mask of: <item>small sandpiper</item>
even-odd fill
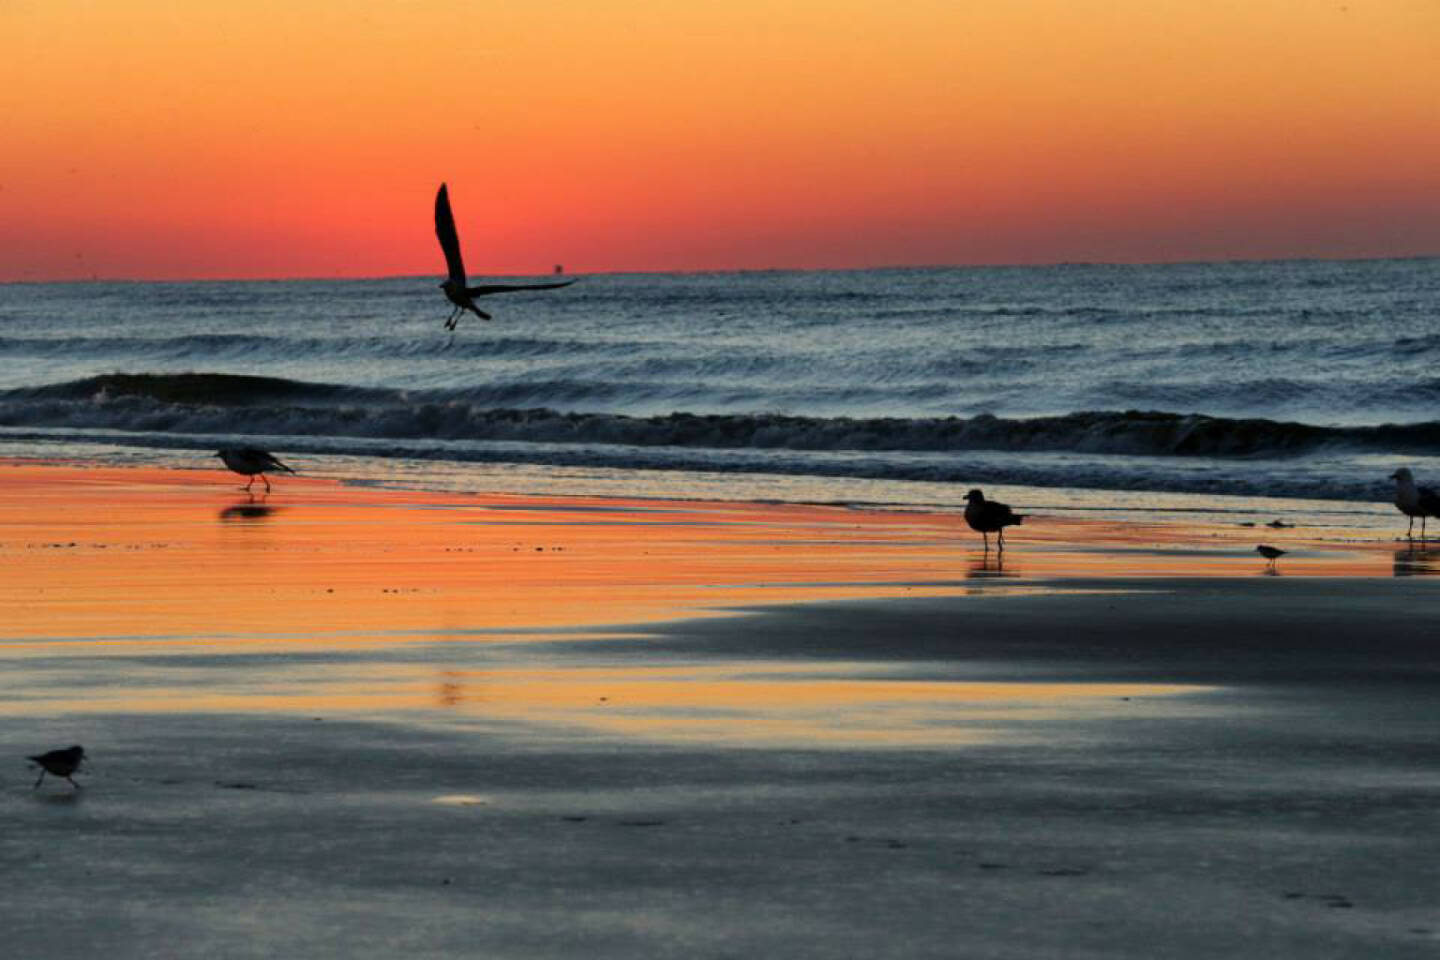
[[[1261,555],[1267,559],[1269,566],[1274,567],[1278,558],[1286,554],[1287,551],[1270,545],[1263,544],[1256,546],[1256,551]]]
[[[283,471],[295,475],[294,470],[281,462],[268,452],[254,447],[220,449],[215,455],[220,458],[230,470],[238,474],[248,476],[249,480],[245,488],[248,492],[257,474],[264,481],[266,492],[270,493],[271,487],[265,472]]]
[[[38,788],[46,773],[68,780],[77,790],[81,786],[73,780],[71,775],[77,770],[85,759],[83,746],[75,745],[65,749],[52,750],[47,753],[26,757],[41,768],[41,772],[32,789]]]

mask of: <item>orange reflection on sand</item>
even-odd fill
[[[1011,538],[1006,554],[980,552],[958,514],[863,510],[825,506],[442,494],[349,487],[327,479],[284,477],[264,500],[238,493],[233,474],[207,470],[118,469],[8,463],[0,467],[0,556],[7,573],[0,586],[5,638],[305,637],[462,631],[569,629],[673,619],[736,607],[826,599],[958,593],[1003,578],[1037,581],[1080,577],[1249,576],[1263,572],[1264,562],[1252,553],[1257,531],[1065,521],[1038,517]],[[1425,560],[1397,562],[1391,550],[1278,539],[1295,552],[1277,568],[1282,575],[1375,576],[1425,569]]]
[[[943,579],[949,559],[937,551],[916,551],[924,535],[905,517],[824,508],[705,504],[669,504],[503,496],[471,497],[348,488],[328,481],[286,478],[263,503],[236,494],[232,476],[209,472],[13,467],[5,471],[5,498],[0,504],[0,549],[10,575],[0,589],[9,637],[238,636],[461,629],[532,629],[650,621],[749,601],[757,590],[776,603],[834,591],[822,585],[838,581],[865,595],[898,578]]]
[[[583,729],[655,741],[698,741],[744,745],[861,745],[869,743],[915,747],[984,742],[1015,735],[1015,724],[1059,708],[1074,709],[1088,703],[1105,708],[1123,699],[1198,693],[1203,688],[1159,684],[945,681],[894,679],[862,663],[792,664],[767,663],[738,668],[734,664],[608,669],[472,671],[460,685],[469,694],[450,706],[467,713],[536,726]]]
[[[319,668],[296,666],[274,675],[246,675],[244,682],[153,686],[108,686],[75,699],[37,700],[0,706],[0,713],[42,710],[69,713],[278,713],[333,718],[439,712],[447,723],[498,723],[544,738],[585,733],[661,742],[694,742],[764,745],[921,747],[989,742],[1021,736],[1024,722],[1051,717],[1056,710],[1102,712],[1118,710],[1120,701],[1203,693],[1210,688],[1174,684],[957,681],[898,679],[871,663],[761,663],[669,666],[460,669],[435,670],[427,665],[361,663]]]

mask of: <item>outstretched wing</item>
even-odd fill
[[[574,279],[560,282],[525,284],[495,284],[466,287],[466,293],[472,297],[518,291],[552,289],[569,286],[574,283]]]
[[[447,186],[443,182],[438,191],[435,202],[435,226],[438,239],[446,260],[449,279],[460,287],[464,286],[466,277],[457,233],[449,201]]]

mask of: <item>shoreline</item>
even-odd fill
[[[0,605],[7,684],[0,799],[13,826],[0,840],[10,893],[0,914],[20,957],[295,956],[896,957],[1068,957],[1241,956],[1422,958],[1440,941],[1433,877],[1440,791],[1440,657],[1431,638],[1440,600],[1429,550],[1407,567],[1389,544],[1316,541],[1313,530],[1281,530],[1297,547],[1273,577],[1247,548],[1256,531],[1209,525],[1057,520],[1018,529],[1002,568],[954,514],[793,505],[424,493],[285,476],[267,500],[246,498],[226,472],[23,465],[0,463]],[[81,742],[94,763],[79,791],[24,769],[24,755]]]

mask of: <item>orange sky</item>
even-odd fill
[[[3,0],[0,24],[0,279],[367,276],[440,272],[430,213],[435,186],[448,179],[471,274],[599,271],[1440,254],[1440,2],[1416,0],[740,0],[692,5],[666,0],[420,0],[367,4],[337,1]]]

